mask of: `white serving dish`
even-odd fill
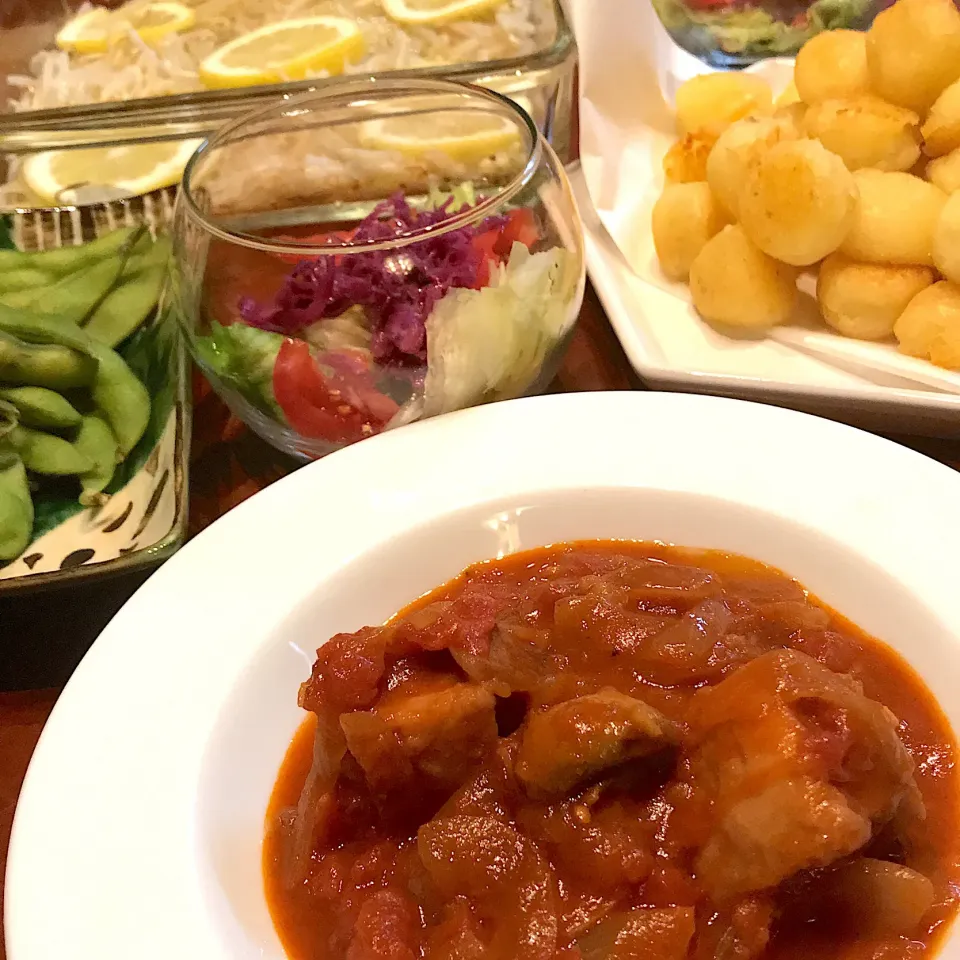
[[[878,431],[950,438],[960,438],[960,395],[924,387],[897,375],[824,358],[772,338],[734,339],[716,331],[697,316],[687,296],[680,297],[637,276],[597,216],[579,169],[570,173],[585,229],[585,250],[589,276],[633,368],[644,383],[654,389],[686,391],[752,399],[789,406]],[[858,347],[862,345],[825,331],[822,337]]]
[[[960,475],[910,450],[842,425],[774,407],[701,396],[625,392],[550,396],[472,409],[375,437],[290,475],[227,514],[168,561],[126,605],[98,639],[61,696],[29,766],[14,824],[5,885],[8,960],[278,960],[284,956],[264,902],[260,856],[266,806],[285,749],[302,716],[296,705],[297,686],[309,673],[315,647],[336,632],[378,622],[474,561],[557,541],[601,537],[656,539],[747,554],[789,572],[845,615],[904,654],[930,686],[955,728],[960,727],[960,610],[956,591],[957,545],[960,541]],[[940,957],[960,958],[960,937],[952,936]]]

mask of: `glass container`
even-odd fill
[[[579,311],[584,286],[583,230],[562,165],[530,117],[512,101],[488,90],[449,81],[392,80],[343,82],[320,93],[266,108],[222,129],[189,161],[176,210],[173,300],[191,352],[213,386],[237,415],[274,446],[304,458],[315,458],[355,441],[430,415],[539,391],[550,382]]]

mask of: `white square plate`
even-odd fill
[[[789,406],[876,430],[942,437],[960,437],[960,395],[919,388],[897,376],[875,372],[868,379],[833,362],[827,363],[790,346],[766,339],[735,340],[716,332],[698,318],[690,303],[635,276],[596,215],[580,170],[574,168],[570,175],[585,226],[585,249],[590,278],[632,366],[646,384],[657,389],[715,394],[763,401]]]

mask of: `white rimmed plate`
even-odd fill
[[[900,650],[924,677],[956,727],[960,727],[960,610],[956,588],[956,545],[960,540],[960,475],[903,447],[835,423],[768,406],[698,396],[628,393],[547,396],[464,411],[367,440],[280,480],[215,523],[161,568],[118,614],[87,654],[50,717],[24,783],[9,852],[5,920],[9,960],[236,960],[283,957],[264,902],[259,861],[264,812],[279,763],[301,715],[295,705],[298,684],[308,673],[315,647],[335,632],[382,619],[475,560],[561,540],[596,536],[655,539],[742,552],[785,569],[854,621]],[[960,956],[956,937],[941,955]]]

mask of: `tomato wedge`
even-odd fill
[[[534,212],[529,208],[521,207],[510,210],[507,215],[507,222],[501,230],[495,249],[502,259],[508,257],[514,242],[520,242],[529,249],[538,241],[539,235]]]
[[[480,289],[490,284],[491,275],[491,260],[494,265],[502,264],[509,256],[515,242],[520,242],[529,249],[536,243],[540,236],[534,212],[528,208],[516,208],[509,211],[506,216],[506,222],[502,227],[485,231],[473,237],[472,246],[479,255],[479,264],[473,289]]]
[[[490,284],[491,263],[500,264],[500,258],[495,249],[500,236],[497,230],[488,230],[473,237],[472,246],[479,255],[479,263],[473,289],[480,289]]]
[[[308,343],[304,341],[287,338],[282,345],[275,362],[272,379],[274,395],[290,426],[303,436],[335,443],[350,443],[378,433],[398,408],[396,402],[377,391],[367,365],[346,377],[334,371],[329,378],[324,376]]]

